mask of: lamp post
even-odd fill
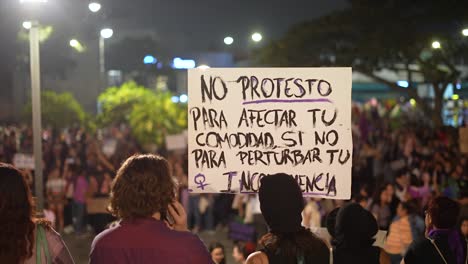
[[[105,80],[105,39],[111,38],[113,35],[113,30],[109,28],[105,28],[100,31],[99,44],[99,64],[101,80],[101,85],[106,87],[107,83],[108,82],[104,82]]]
[[[33,138],[34,170],[35,180],[36,212],[40,215],[42,214],[44,206],[44,197],[42,153],[42,131],[41,108],[41,102],[40,71],[40,60],[39,37],[39,23],[36,21],[31,21],[23,24],[23,27],[29,28],[30,56],[30,72],[32,95],[32,116]],[[25,4],[38,4],[47,2],[47,0],[20,0],[20,3]]]

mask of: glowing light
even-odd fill
[[[400,80],[401,81],[397,81],[397,85],[404,88],[408,88],[409,86],[409,85],[408,81]]]
[[[260,33],[256,32],[255,32],[251,37],[254,42],[260,42],[262,39],[262,35]]]
[[[441,43],[439,41],[436,41],[432,42],[432,48],[436,49],[440,49],[441,47]]]
[[[468,28],[466,28],[462,30],[463,37],[464,36],[468,36]]]
[[[85,51],[85,47],[76,39],[72,39],[69,41],[69,45],[75,49],[76,51],[80,52],[80,53]]]
[[[452,96],[452,100],[459,100],[459,95],[457,94],[453,94]]]
[[[20,0],[20,2],[21,4],[26,3],[46,3],[49,1],[47,0]]]
[[[101,4],[96,2],[92,2],[90,3],[89,3],[88,7],[90,11],[94,13],[98,12],[101,8]]]
[[[411,107],[412,105],[413,107],[416,106],[416,100],[412,98],[410,100]]]
[[[157,59],[154,56],[150,55],[146,55],[143,60],[143,63],[146,64],[155,64],[157,63]]]
[[[175,103],[179,103],[179,97],[177,96],[172,96],[171,99],[172,102]]]
[[[23,28],[27,29],[27,30],[31,29],[32,25],[32,22],[30,21],[24,21],[22,24]]]
[[[79,46],[81,44],[75,39],[71,39],[73,40],[70,40],[69,44],[70,46],[75,48]]]
[[[226,45],[230,45],[233,44],[234,40],[232,37],[228,36],[224,38],[224,42]]]
[[[183,95],[180,95],[179,99],[181,103],[187,103],[188,99],[188,96],[185,94],[181,94]]]
[[[109,28],[105,28],[101,30],[100,33],[101,37],[105,39],[111,38],[113,35],[113,30]]]
[[[197,68],[204,70],[208,69],[211,67],[207,65],[202,64],[204,65],[199,65]]]
[[[195,62],[194,60],[188,59],[182,59],[178,57],[177,57],[173,59],[173,68],[178,69],[188,69],[195,68],[196,63]]]
[[[461,87],[462,87],[460,83],[457,83],[456,85],[456,89],[461,89]]]

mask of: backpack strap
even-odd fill
[[[41,253],[43,249],[45,254],[46,259],[46,263],[52,264],[50,263],[52,263],[49,250],[48,243],[47,241],[44,227],[38,223],[36,233],[36,263],[41,263]]]

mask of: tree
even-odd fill
[[[101,106],[101,113],[97,116],[99,126],[107,126],[113,124],[125,123],[129,121],[131,113],[135,105],[141,104],[145,99],[153,96],[152,91],[136,84],[135,82],[127,82],[118,87],[111,87],[107,89],[98,97],[98,101]]]
[[[164,144],[165,136],[182,132],[187,126],[187,114],[186,105],[179,105],[172,102],[172,94],[169,92],[164,92],[152,97],[148,98],[140,104],[135,105],[133,110],[130,115],[130,126],[134,135],[141,144],[155,144],[160,147]]]
[[[58,93],[51,91],[43,91],[41,94],[41,113],[42,121],[45,126],[50,126],[57,129],[67,128],[76,125],[84,126],[87,128],[92,128],[92,124],[89,117],[85,112],[80,104],[76,100],[71,93],[66,92],[64,93]],[[32,117],[32,106],[29,102],[24,109],[24,119],[30,121]]]
[[[128,123],[133,134],[140,144],[145,145],[155,144],[160,147],[162,146],[166,135],[178,133],[187,127],[187,112],[186,105],[182,104],[176,104],[172,102],[172,94],[169,92],[155,92],[133,82],[128,82],[119,87],[111,87],[99,96],[99,101],[102,106],[102,113],[99,114],[98,119],[101,126],[105,126],[113,124]]]
[[[398,92],[404,92],[416,100],[417,104],[427,115],[431,116],[436,127],[442,125],[441,111],[443,104],[443,95],[448,85],[458,82],[461,75],[456,66],[462,57],[466,57],[468,50],[466,42],[461,34],[462,27],[468,19],[468,1],[456,0],[439,1],[435,0],[384,0],[380,1],[364,0],[351,0],[348,8],[314,20],[295,25],[281,38],[259,51],[257,58],[259,64],[280,66],[351,66],[358,71]],[[406,73],[409,85],[407,88],[398,86],[395,82],[383,78],[378,72],[383,69],[398,73]],[[415,75],[421,76],[424,83],[431,84],[434,94],[433,100],[422,98],[417,94]],[[437,39],[441,44],[442,49],[431,49],[431,43]]]

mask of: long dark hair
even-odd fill
[[[382,203],[381,197],[382,193],[386,191],[386,188],[388,184],[385,184],[385,185],[379,188],[374,194],[372,203],[370,207],[369,207],[371,211],[374,205],[378,205],[380,209],[381,205],[381,201]]]
[[[261,238],[259,243],[269,252],[275,253],[279,251],[286,261],[284,264],[293,264],[297,263],[297,256],[303,255],[306,259],[306,263],[321,263],[320,260],[307,259],[307,256],[315,256],[321,252],[329,252],[324,242],[310,231],[309,229],[301,228],[302,229],[294,233],[284,233],[278,234],[269,232]],[[323,258],[328,260],[328,256],[323,256]]]
[[[210,244],[209,249],[210,254],[217,248],[221,248],[223,252],[224,256],[222,260],[219,264],[224,264],[226,263],[225,256],[225,250],[224,245],[218,242],[214,242]]]
[[[19,263],[31,257],[34,244],[34,232],[35,226],[33,218],[33,208],[32,197],[29,188],[23,175],[19,170],[12,166],[4,163],[0,163],[0,254],[0,263]]]

